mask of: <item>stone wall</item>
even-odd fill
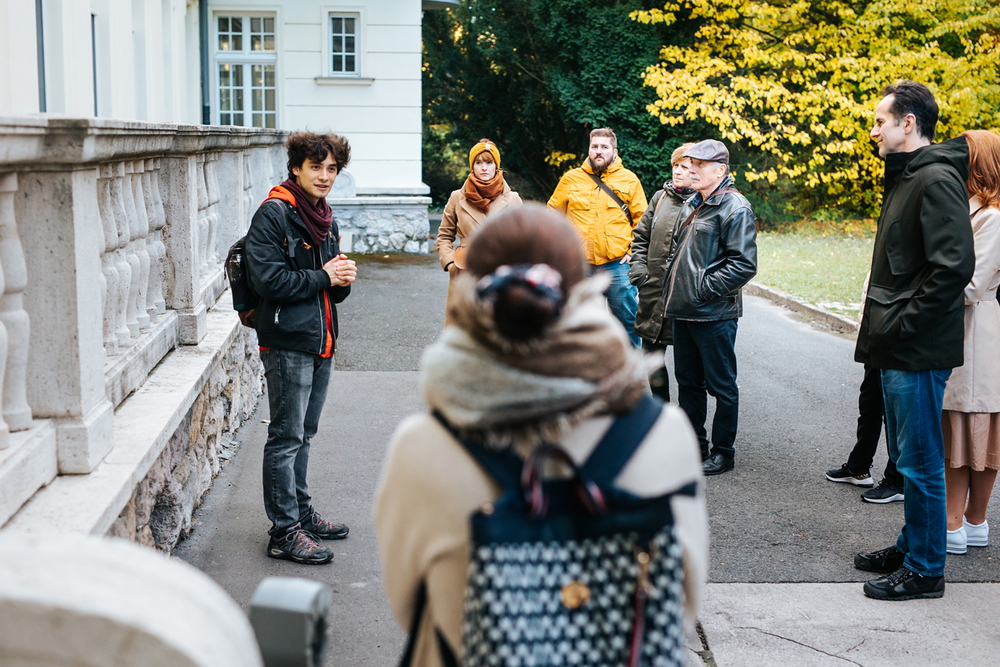
[[[143,480],[137,485],[128,503],[108,532],[109,536],[126,539],[169,553],[178,541],[190,535],[192,515],[224,464],[235,453],[234,434],[254,411],[263,389],[263,368],[259,357],[256,333],[242,326],[236,338],[213,370],[194,403]]]
[[[413,196],[393,197],[360,196],[351,198],[328,198],[341,234],[342,249],[346,252],[367,253],[393,252],[416,253],[427,253],[429,249],[429,225],[427,208],[431,201],[428,197]]]

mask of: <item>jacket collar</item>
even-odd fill
[[[727,174],[722,181],[712,193],[707,197],[706,205],[720,205],[725,194],[718,191],[725,188],[732,188],[734,184],[731,176]],[[702,195],[696,191],[693,196],[687,201],[696,206],[702,202]]]

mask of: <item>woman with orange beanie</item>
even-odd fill
[[[444,211],[437,237],[437,247],[442,268],[450,273],[449,296],[451,292],[451,284],[464,267],[464,252],[472,236],[485,217],[508,206],[522,203],[520,198],[505,181],[500,166],[501,158],[499,150],[494,142],[483,138],[471,149],[469,155],[470,173],[463,187],[452,192]],[[456,238],[460,240],[460,249],[455,247]],[[452,323],[446,314],[446,326]]]

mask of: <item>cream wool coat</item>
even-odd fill
[[[942,409],[970,413],[1000,413],[1000,304],[997,300],[997,289],[1000,284],[1000,210],[991,207],[981,209],[972,218],[976,260],[975,272],[965,291],[965,310],[964,365],[953,370],[946,386]],[[977,197],[970,199],[970,214],[978,210],[981,205]]]
[[[429,600],[418,633],[413,664],[419,667],[441,666],[435,635],[435,627],[460,656],[464,590],[469,562],[471,512],[498,497],[500,490],[444,428],[430,415],[417,415],[404,420],[394,433],[376,496],[375,519],[384,584],[396,619],[405,632],[409,629],[419,584],[426,581]],[[672,491],[694,480],[703,480],[695,435],[682,411],[669,404],[615,482],[619,487],[642,496],[656,496]],[[700,488],[697,498],[677,497],[672,501],[679,541],[684,553],[686,613],[689,624],[695,620],[707,572],[708,558],[708,523],[705,499]],[[578,464],[586,459],[612,422],[610,416],[586,420],[569,432],[562,445]]]

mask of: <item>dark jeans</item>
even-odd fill
[[[709,322],[673,320],[674,371],[678,386],[678,402],[693,426],[703,453],[708,451],[708,440],[705,427],[707,412],[707,392],[717,400],[712,430],[712,453],[733,454],[738,422],[739,391],[736,383],[737,373],[735,346],[737,319]]]
[[[648,380],[651,392],[665,402],[670,402],[669,379],[665,358],[667,346],[649,342],[646,340],[642,340],[642,350],[647,353],[652,354],[661,360],[660,364],[649,376]]]
[[[334,359],[291,350],[269,349],[260,351],[267,383],[270,413],[270,421],[263,459],[263,485],[265,510],[273,525],[269,534],[279,535],[298,522],[310,511],[311,502],[306,479],[311,438],[316,434],[320,415],[324,404]]]
[[[865,364],[864,369],[864,376],[859,393],[859,415],[857,425],[857,440],[847,462],[848,467],[852,473],[859,474],[870,471],[884,423],[885,410],[880,371]],[[895,488],[903,488],[903,478],[896,469],[896,465],[890,455],[884,471],[884,478],[887,484]]]
[[[630,266],[627,262],[623,264],[618,260],[599,265],[590,265],[593,272],[599,270],[609,273],[613,281],[604,293],[611,311],[624,327],[631,341],[636,348],[640,347],[640,337],[634,333],[634,326],[638,305],[638,295],[637,288],[630,283],[628,275]]]
[[[946,496],[944,472],[944,447],[941,422],[943,394],[952,369],[915,372],[882,369],[881,374],[886,413],[886,431],[890,456],[896,459],[899,472],[904,478],[904,511],[905,523],[895,545],[905,555],[904,566],[923,576],[935,577],[943,575],[946,557]]]

